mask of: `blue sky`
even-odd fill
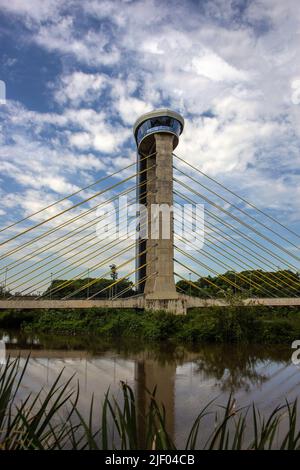
[[[299,145],[300,139],[300,10],[297,0],[173,1],[30,0],[0,0],[0,79],[6,83],[6,104],[0,104],[0,139],[0,213],[3,225],[22,217],[83,186],[105,173],[123,167],[136,158],[131,126],[139,115],[156,107],[170,106],[185,116],[186,126],[176,153],[244,196],[294,230],[299,231],[300,165]]]

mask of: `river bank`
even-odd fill
[[[253,342],[262,344],[289,343],[300,337],[300,310],[295,308],[246,307],[233,306],[228,308],[191,309],[186,316],[176,316],[162,312],[147,312],[131,310],[94,309],[76,310],[64,310],[4,311],[0,312],[0,328],[17,328],[27,332],[51,333],[69,335],[88,334],[111,338],[138,338],[148,341],[163,341],[167,340],[186,343],[200,343],[204,342],[225,343]]]

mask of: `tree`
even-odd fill
[[[112,264],[109,266],[111,271],[110,275],[113,281],[116,281],[118,277],[117,266],[114,264]]]

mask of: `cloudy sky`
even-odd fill
[[[186,120],[186,126],[177,150],[179,155],[250,200],[294,230],[299,230],[300,164],[300,9],[298,0],[237,0],[161,1],[41,0],[0,0],[0,32],[1,38],[0,79],[6,84],[6,104],[1,101],[0,154],[0,213],[3,225],[29,214],[43,206],[76,190],[104,174],[124,166],[135,159],[132,125],[140,114],[157,107],[170,107],[180,112]]]

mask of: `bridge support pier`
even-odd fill
[[[186,299],[182,298],[172,299],[150,299],[146,295],[144,309],[152,311],[163,311],[177,315],[186,315],[187,311],[187,303]]]

